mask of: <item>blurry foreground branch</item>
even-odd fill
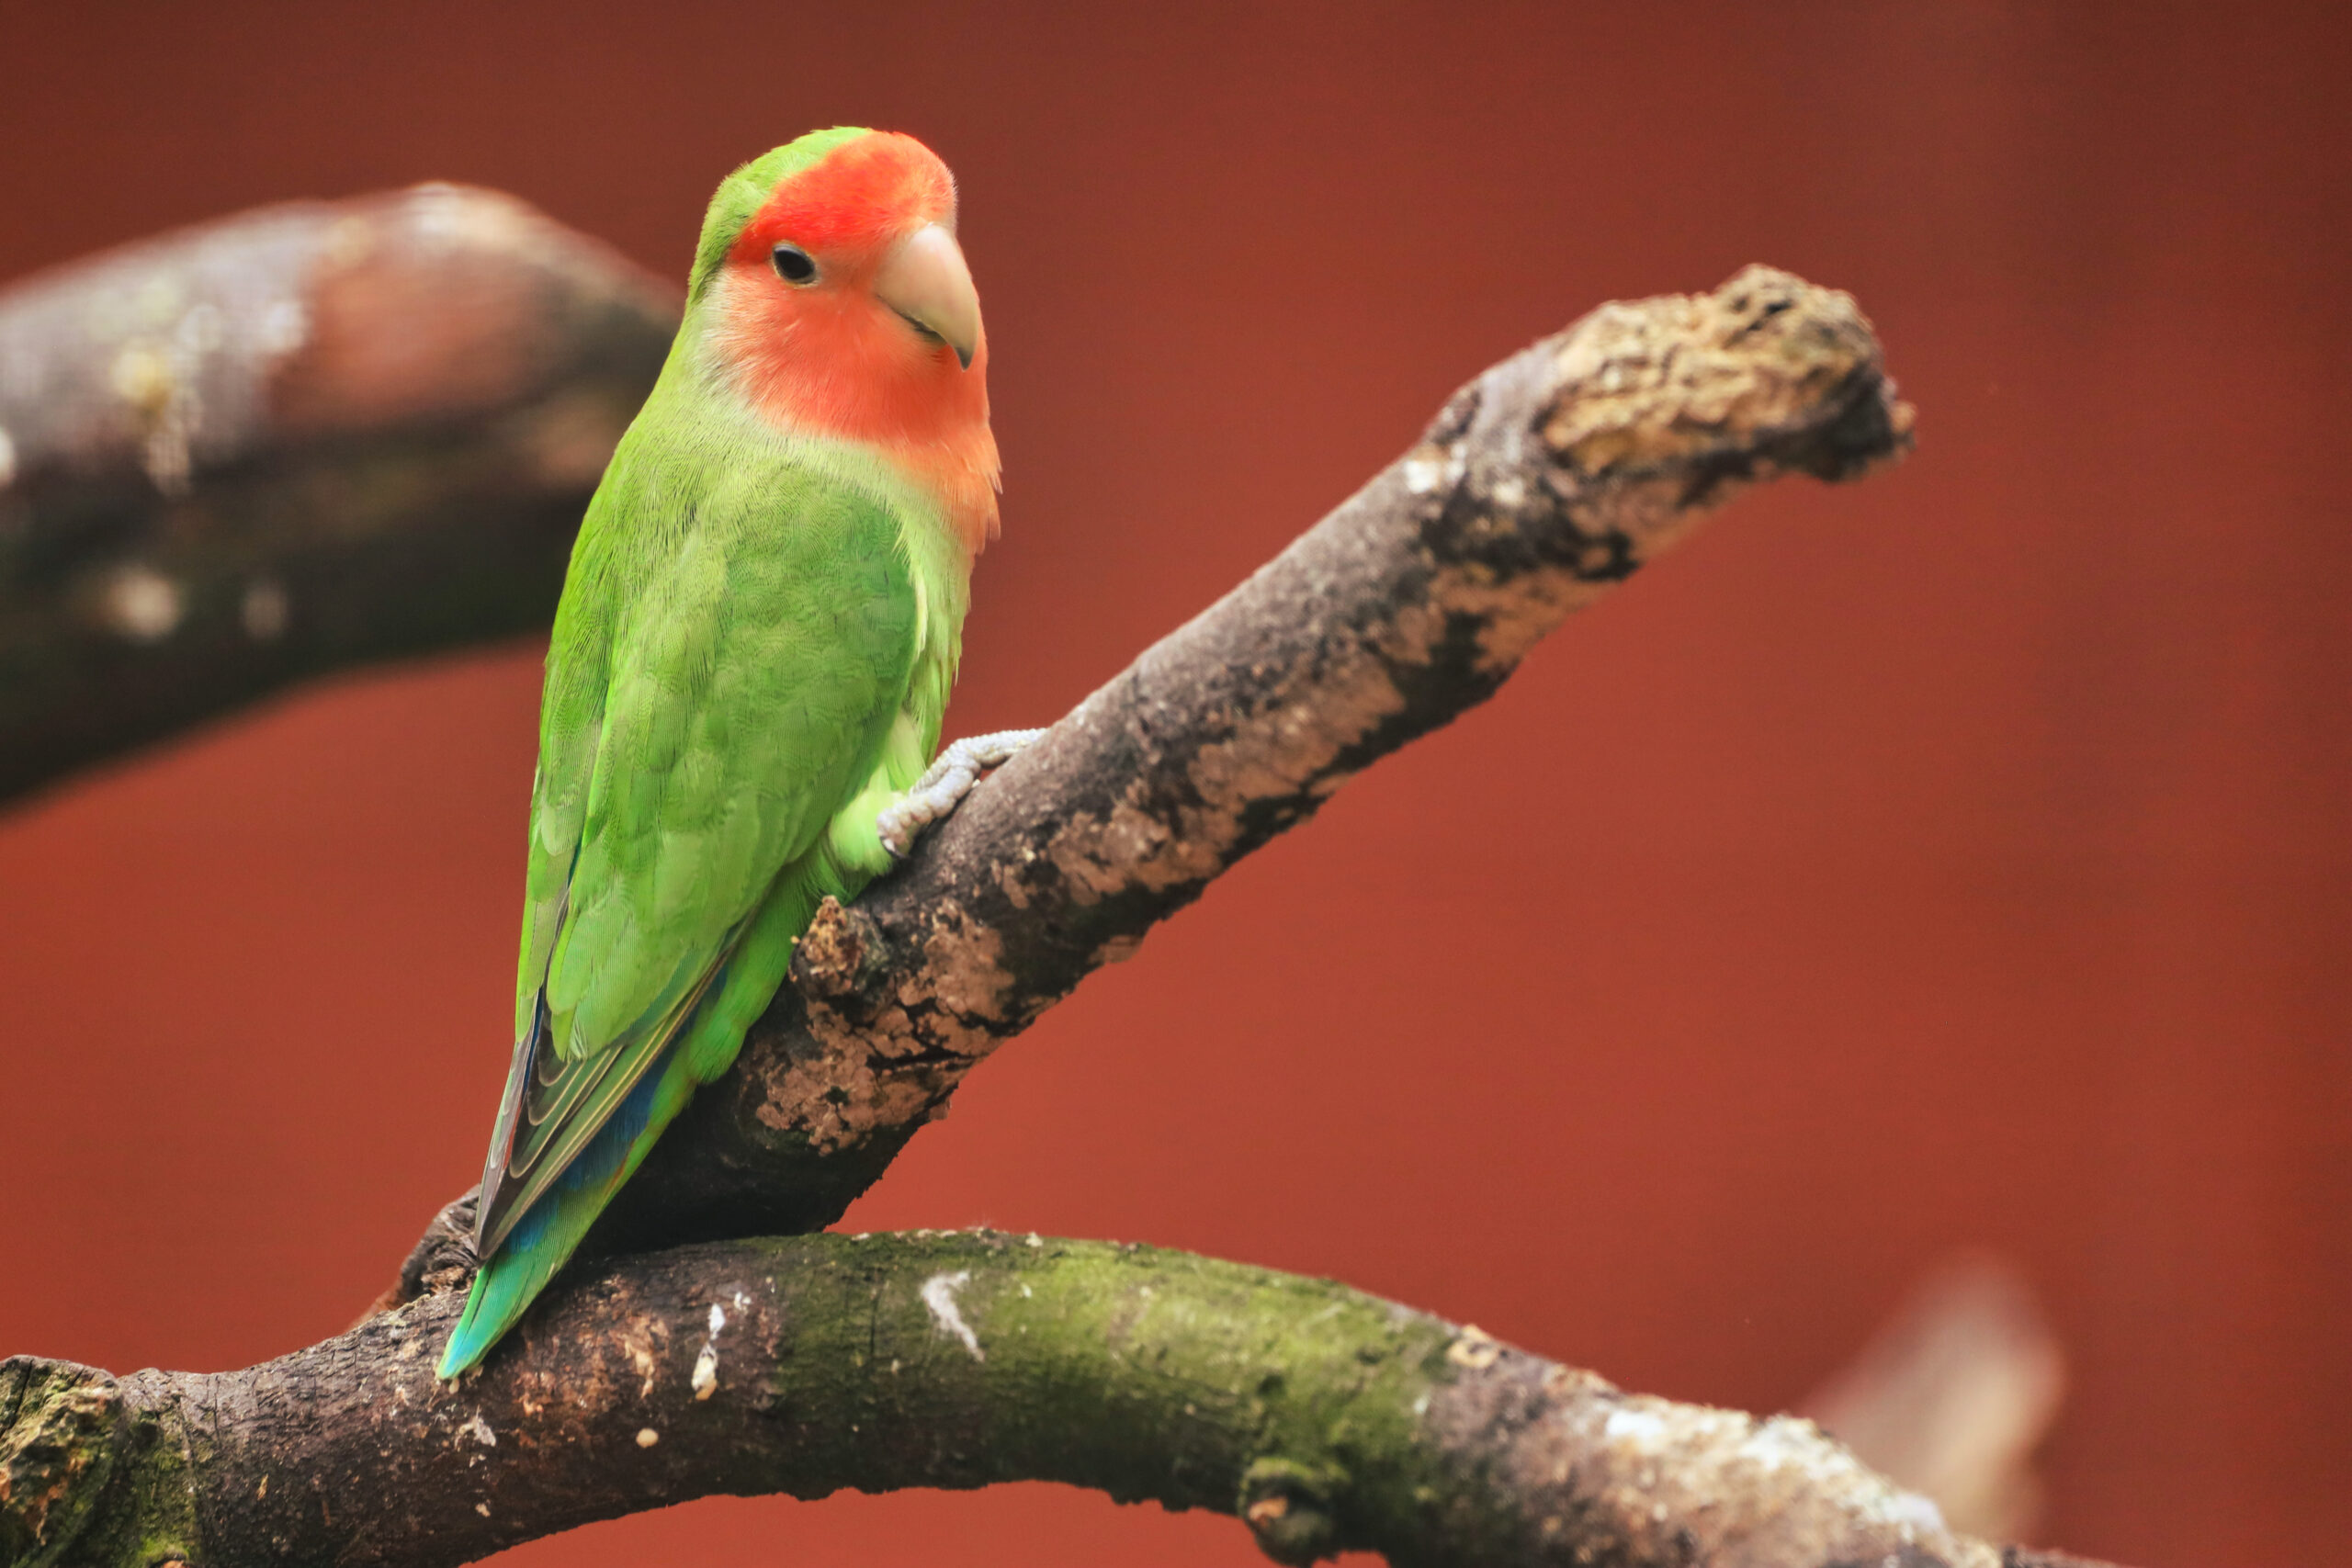
[[[652,383],[676,323],[675,295],[603,246],[490,192],[425,186],[390,196],[266,209],[83,262],[0,292],[0,801],[329,670],[534,631],[550,619],[578,517],[620,433]]]
[[[578,1523],[716,1492],[822,1492],[1046,1478],[1238,1514],[1282,1562],[1363,1546],[1404,1562],[1960,1565],[2036,1561],[1951,1532],[1932,1506],[1871,1473],[1813,1427],[1648,1400],[1346,1288],[1150,1250],[987,1235],[726,1240],[829,1224],[988,1053],[1366,765],[1492,694],[1544,632],[1629,575],[1742,485],[1792,470],[1841,479],[1901,452],[1909,429],[1868,327],[1848,298],[1758,267],[1708,296],[1611,306],[1485,374],[1453,399],[1413,449],[1260,572],[1082,704],[850,910],[825,909],[733,1075],[706,1092],[633,1182],[584,1257],[477,1376],[444,1386],[430,1372],[469,1267],[461,1199],[417,1247],[387,1311],[340,1338],[242,1373],[124,1376],[24,1359],[0,1370],[0,1564],[313,1562],[447,1564]],[[139,470],[166,520],[201,448],[171,434],[169,396],[149,391]],[[413,614],[443,628],[405,647],[465,636],[407,580],[368,584],[382,626]],[[550,371],[475,408],[565,407],[567,373]],[[249,586],[235,614],[248,641],[289,637],[306,601],[289,591],[286,619],[252,612]],[[119,643],[166,617],[115,604],[111,626]],[[87,645],[60,632],[28,638],[81,670]],[[167,641],[212,597],[182,590]],[[465,452],[506,415],[449,426]],[[173,700],[215,708],[234,695],[214,685]],[[619,377],[580,406],[623,409]],[[585,489],[586,438],[560,470]],[[314,502],[278,513],[334,532]],[[637,1253],[681,1232],[705,1245]],[[371,424],[339,427],[365,452]]]

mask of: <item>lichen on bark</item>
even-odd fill
[[[731,1242],[639,1256],[554,1291],[481,1371],[452,1384],[434,1380],[434,1354],[460,1304],[457,1292],[435,1292],[330,1341],[242,1373],[107,1375],[19,1359],[0,1378],[0,1564],[144,1568],[173,1553],[197,1563],[325,1562],[438,1568],[581,1523],[707,1495],[970,1487],[1037,1478],[1238,1517],[1277,1562],[1368,1549],[1398,1562],[1680,1563],[1817,1568],[1906,1552],[1916,1564],[1994,1568],[1996,1551],[1946,1531],[1931,1506],[1869,1472],[1807,1421],[1758,1418],[1634,1395],[1454,1324],[1327,1281],[1145,1247],[965,1231]]]

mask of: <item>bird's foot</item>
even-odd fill
[[[894,859],[904,859],[923,829],[951,815],[985,771],[1001,764],[1046,732],[1042,728],[1001,731],[957,740],[944,750],[910,789],[879,814],[875,821],[881,842]]]

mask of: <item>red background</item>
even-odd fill
[[[2012,1254],[2047,1295],[2073,1373],[2049,1459],[2051,1540],[2156,1565],[2320,1560],[2352,1535],[2352,981],[2347,981],[2352,547],[2343,508],[2348,29],[2314,10],[1885,4],[1724,12],[1664,6],[1159,8],[1125,19],[673,1],[623,22],[575,7],[0,8],[0,277],[242,205],[445,177],[501,186],[679,276],[707,188],[735,160],[841,119],[914,130],[956,166],[990,329],[1007,526],[981,567],[956,730],[1046,720],[1244,573],[1401,447],[1460,379],[1606,297],[1705,288],[1758,258],[1855,291],[1922,417],[1917,457],[1859,487],[1762,492],[1544,649],[1494,704],[1369,773],[989,1065],[850,1219],[854,1226],[992,1224],[1148,1240],[1347,1278],[1657,1393],[1781,1407],[1843,1359],[1932,1260],[1967,1243]],[[117,1367],[239,1365],[339,1329],[479,1160],[503,1066],[537,649],[524,647],[335,683],[49,796],[1,820],[1,1346]],[[525,1562],[1249,1562],[1235,1526],[1029,1486],[985,1495],[709,1502],[527,1549]]]

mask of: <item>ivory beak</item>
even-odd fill
[[[927,224],[900,242],[874,277],[873,290],[877,299],[924,333],[952,346],[963,369],[969,369],[980,340],[981,325],[978,299],[965,259],[952,233],[938,224]]]

